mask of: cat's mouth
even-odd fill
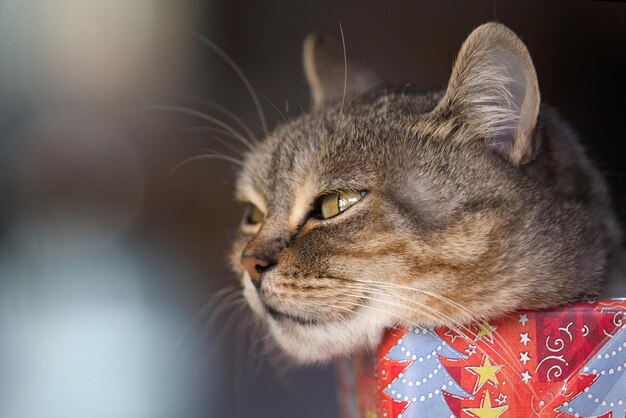
[[[280,322],[283,321],[292,321],[298,323],[302,325],[318,325],[320,320],[309,318],[280,311],[266,303],[267,302],[262,302],[263,306],[271,317],[275,320]]]

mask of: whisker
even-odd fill
[[[263,95],[263,98],[278,112],[285,122],[289,121],[288,120],[288,119],[282,111],[275,105],[271,102],[269,98]]]
[[[372,309],[377,311],[394,317],[401,320],[405,323],[409,324],[413,326],[421,329],[425,329],[434,336],[433,331],[409,319],[395,313],[390,312],[386,310],[368,305],[363,304],[355,302],[346,301],[345,303],[357,307]],[[438,320],[428,314],[424,313],[424,316],[431,318],[429,319]]]
[[[251,328],[255,334],[253,355],[256,360],[256,365],[253,370],[254,375],[258,376],[262,370],[265,363],[266,354],[267,346],[271,344],[274,341],[267,341],[267,336],[268,338],[269,334],[266,329],[264,335],[262,335],[260,326],[255,327],[253,326]],[[251,325],[254,325],[256,321],[253,321]]]
[[[418,305],[434,313],[431,315],[419,310],[417,310],[403,304],[398,304],[385,300],[362,295],[360,294],[352,294],[356,297],[359,297],[386,304],[399,308],[417,313],[450,328],[457,327],[453,322],[446,322],[449,317],[441,312],[433,308],[407,298],[402,298],[410,301],[412,303]],[[381,292],[379,292],[380,295],[385,296],[391,296],[398,300],[399,295],[392,295]],[[469,341],[469,337],[463,332],[458,333],[465,339]],[[471,330],[465,327],[461,326],[460,327],[471,333]],[[426,327],[420,326],[421,329]],[[362,289],[366,291],[368,290]]]
[[[347,281],[361,283],[373,284],[374,286],[379,285],[389,287],[389,286],[400,289],[405,290],[420,292],[439,299],[445,302],[452,304],[462,311],[465,311],[470,318],[473,318],[473,314],[461,305],[442,296],[425,290],[397,284],[393,283],[381,282],[366,280],[368,281],[360,280],[347,279]],[[412,303],[419,304],[428,309],[435,309],[408,298],[398,295],[392,295],[384,293],[385,295],[408,300]],[[505,343],[500,343],[502,347],[512,352],[509,346]],[[450,322],[456,323],[460,326],[462,326],[460,321],[455,320]],[[370,291],[373,289],[363,287],[362,291]],[[471,332],[467,327],[463,327],[467,330]]]
[[[225,321],[220,325],[220,329],[214,340],[212,342],[213,350],[207,350],[207,353],[198,363],[197,373],[205,370],[217,348],[223,345],[227,340],[228,335],[231,335],[232,325],[233,321],[237,320],[240,314],[245,302],[243,299],[237,299],[237,298],[228,304],[228,309],[225,310],[229,312]]]
[[[239,303],[244,303],[245,301],[240,291],[236,291],[223,298],[215,307],[212,313],[212,315],[209,319],[206,324],[207,327],[212,324],[213,320],[217,319],[220,315],[230,309],[235,305]]]
[[[203,119],[215,124],[230,132],[233,136],[244,144],[250,149],[253,149],[252,144],[239,132],[234,129],[230,126],[219,119],[196,110],[186,108],[177,106],[167,105],[152,105],[143,107],[144,109],[151,110],[169,111],[177,113],[185,114]]]
[[[235,348],[233,349],[235,362],[234,366],[235,386],[238,387],[240,386],[238,382],[244,377],[245,370],[247,370],[250,339],[249,334],[245,332],[247,323],[242,320],[243,311],[248,307],[244,302],[235,308],[237,310],[236,317],[238,320],[235,326],[233,335],[234,339],[233,343]]]
[[[210,139],[224,146],[235,153],[240,157],[245,157],[241,150],[232,144],[230,142],[216,136],[209,136],[209,140]],[[187,131],[198,132],[209,132],[232,137],[229,133],[218,128],[206,127],[194,127],[192,128],[188,128]]]
[[[165,377],[173,367],[182,352],[184,346],[188,340],[194,325],[211,310],[216,298],[227,298],[239,290],[231,286],[219,290],[212,294],[207,301],[203,303],[195,314],[191,318],[179,337],[177,342],[174,347],[173,353],[170,360],[165,368],[163,372],[163,377]]]
[[[434,308],[421,303],[409,298],[403,297],[399,295],[390,294],[383,292],[378,292],[379,295],[391,297],[397,300],[398,299],[405,300],[420,307],[428,310],[438,316],[430,316],[430,318],[435,320],[445,326],[452,329],[469,341],[471,340],[465,333],[460,331],[462,330],[471,334],[473,331],[458,322],[447,315]],[[426,314],[423,311],[414,309],[404,304],[397,304],[387,300],[373,299],[372,300],[415,312],[422,315]],[[372,289],[360,289],[360,290],[372,293]],[[366,297],[356,294],[352,295],[356,297]]]
[[[450,299],[436,293],[428,291],[424,289],[417,289],[407,286],[407,290],[418,291],[428,296],[435,298],[444,302],[465,313],[469,317],[476,321],[475,315],[470,311],[466,308],[460,304]],[[512,349],[511,348],[504,338],[497,334],[493,336],[498,340],[498,344],[508,353],[515,362],[517,360]],[[379,282],[379,284],[387,284],[389,283]]]
[[[370,90],[373,87],[384,83],[384,81],[378,81],[370,84],[361,89],[357,94],[353,96],[346,106],[346,110],[349,109],[353,102],[355,101],[366,92]]]
[[[443,324],[446,325],[449,323],[458,326],[464,326],[458,320],[451,317],[439,311],[435,308],[426,305],[414,300],[410,298],[404,297],[400,295],[395,295],[385,292],[381,289],[376,289],[354,286],[348,286],[347,287],[357,290],[360,290],[369,293],[376,293],[382,296],[392,297],[396,299],[404,300],[408,302],[419,306],[430,311],[435,312],[441,316],[447,321],[449,321]]]
[[[367,280],[353,280],[358,282],[382,286],[393,287],[404,290],[414,291],[420,292],[426,295],[437,299],[449,304],[465,314],[471,321],[476,321],[475,315],[465,307],[454,301],[441,295],[423,289],[419,289],[409,286],[386,282]],[[496,334],[495,337],[499,342],[500,346],[510,353],[512,359],[517,360],[513,351],[505,340],[500,336]]]
[[[496,345],[501,347],[505,353],[496,352],[500,358],[506,365],[515,370],[519,369],[516,365],[517,359],[512,349],[503,337],[495,333],[493,335]],[[457,303],[450,300],[442,296],[424,290],[396,284],[392,283],[372,281],[347,279],[350,281],[379,285],[390,286],[423,293],[440,299],[444,301],[458,306],[460,310],[466,309]],[[433,308],[399,295],[387,294],[383,292],[379,293],[397,299],[407,299],[413,303],[418,304],[427,309],[434,310],[444,315]],[[468,341],[474,341],[458,328],[459,326],[452,324],[444,324],[448,327]],[[462,325],[460,327],[471,334],[475,332]],[[484,349],[476,345],[476,346],[483,354],[488,355]],[[364,287],[358,289],[362,291],[373,291],[369,288]],[[391,304],[391,302],[381,301],[380,302]],[[355,295],[357,298],[361,295]],[[404,305],[400,305],[402,308]]]
[[[371,309],[396,317],[401,320],[418,328],[426,330],[430,334],[438,338],[434,332],[427,327],[422,326],[402,316],[389,311],[368,305],[352,302],[344,302],[354,306]],[[488,357],[490,356],[483,348],[478,345],[467,335],[453,326],[447,326],[454,331],[465,340],[472,344],[483,354]],[[362,295],[353,295],[356,297],[361,297],[365,299],[371,299],[371,300],[388,304],[392,306],[399,307],[405,309],[411,309],[403,305],[398,305],[388,301],[381,300],[374,298],[363,297]],[[514,370],[517,370],[517,368],[502,358],[506,365]],[[519,391],[513,386],[512,389],[516,395],[519,395]],[[420,314],[428,317],[435,318],[430,315],[420,311]]]
[[[344,79],[343,94],[339,119],[341,120],[343,113],[347,90],[347,82],[348,72],[347,55],[345,41],[344,33],[343,28],[341,22],[339,22],[339,26],[341,35],[343,51],[344,65]]]
[[[252,86],[250,82],[241,69],[234,61],[233,59],[214,43],[205,37],[193,31],[192,35],[201,42],[210,48],[226,62],[241,80],[248,91],[252,99],[257,110],[262,127],[265,132],[267,132],[268,128],[264,113],[261,105],[255,90]]]
[[[244,120],[225,107],[207,99],[206,99],[191,95],[184,95],[183,98],[209,107],[214,109],[220,112],[228,117],[244,130],[248,137],[257,143],[260,142],[258,138],[250,128],[244,121]]]
[[[435,297],[441,299],[447,299],[442,296],[428,291],[424,289],[417,288],[412,286],[404,285],[396,283],[380,281],[371,280],[351,279],[343,279],[343,280],[366,284],[376,285],[404,290],[421,292],[430,296]],[[474,319],[474,314],[466,308],[459,304],[455,302],[454,303],[458,309],[469,315],[470,319]]]
[[[166,174],[165,179],[167,180],[171,178],[174,173],[184,166],[197,161],[204,160],[209,160],[211,159],[227,161],[240,166],[244,166],[242,162],[234,158],[227,156],[219,154],[201,154],[186,159],[176,165]]]
[[[259,336],[260,330],[261,328],[257,316],[249,312],[248,319],[245,327],[251,331],[246,358],[246,370],[254,370],[255,375],[260,368],[260,364],[263,360],[263,357],[258,356],[257,352],[259,351],[259,343],[263,341]]]

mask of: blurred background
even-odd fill
[[[236,293],[237,279],[228,269],[229,241],[243,211],[232,199],[232,184],[247,141],[309,107],[309,97],[301,66],[301,42],[309,31],[321,30],[338,36],[342,24],[348,56],[368,64],[389,82],[414,84],[426,90],[445,87],[457,49],[474,26],[496,19],[513,28],[527,44],[536,65],[543,101],[555,105],[577,130],[590,153],[609,180],[622,221],[626,213],[624,124],[626,81],[626,3],[602,1],[488,0],[460,1],[375,0],[295,2],[291,1],[161,0],[0,0],[0,416],[10,418],[77,417],[337,417],[333,367],[296,369],[264,344],[265,337]],[[207,153],[225,156],[186,160]],[[245,87],[249,83],[257,92],[256,100]]]

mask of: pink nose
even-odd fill
[[[242,256],[241,261],[242,264],[247,271],[254,285],[258,288],[260,287],[262,278],[262,273],[271,268],[274,264],[262,259],[255,256]]]

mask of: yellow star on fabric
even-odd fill
[[[485,391],[485,396],[481,404],[480,408],[465,408],[464,410],[470,413],[474,416],[480,418],[497,418],[507,410],[509,406],[508,405],[497,407],[492,407],[489,391]]]
[[[483,322],[481,323],[476,325],[478,329],[478,332],[476,336],[475,341],[476,341],[482,338],[486,338],[490,343],[493,343],[493,332],[496,331],[497,327],[491,325],[487,322]]]
[[[482,365],[478,367],[479,366],[466,366],[466,369],[475,374],[479,377],[474,389],[473,393],[480,389],[483,385],[489,381],[493,383],[496,388],[499,383],[496,374],[501,370],[503,366],[499,365],[492,365],[488,356],[484,356]]]

